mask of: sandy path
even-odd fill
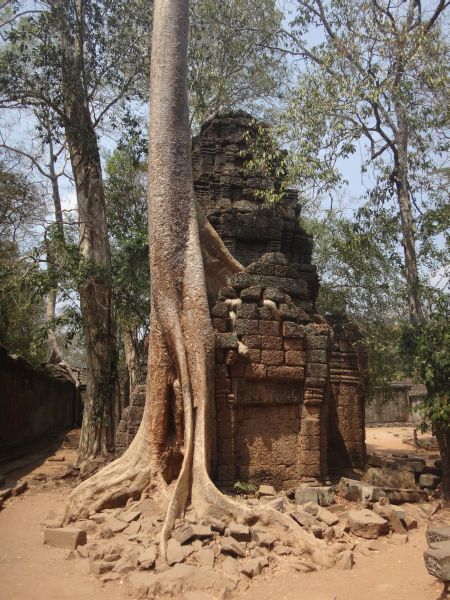
[[[422,555],[426,545],[424,531],[411,532],[409,544],[400,546],[390,544],[381,552],[374,553],[367,557],[358,555],[352,571],[345,571],[333,569],[306,574],[299,574],[288,571],[278,573],[269,580],[259,579],[245,592],[238,596],[239,600],[386,600],[437,600],[442,590],[442,586],[426,572]]]
[[[104,585],[88,571],[88,561],[79,559],[66,560],[68,551],[43,546],[42,521],[62,514],[70,487],[64,484],[59,486],[49,482],[48,487],[34,486],[22,496],[8,500],[0,514],[0,600],[123,600],[129,597],[126,584],[112,583]],[[274,575],[258,577],[247,590],[234,594],[235,600],[438,600],[442,587],[426,572],[422,555],[426,545],[423,527],[410,533],[409,544],[399,546],[389,543],[382,551],[366,557],[358,555],[352,571],[328,570],[303,575],[280,567]],[[402,450],[412,453],[412,449],[401,442],[402,438],[411,435],[412,429],[405,428],[379,428],[367,430],[369,448],[388,452]],[[30,480],[38,473],[54,475],[73,459],[75,451],[72,444],[60,449],[55,456],[65,455],[65,463],[43,459],[39,464],[20,473]],[[18,478],[12,474],[10,484]]]
[[[105,587],[88,572],[88,564],[86,560],[66,560],[67,550],[50,548],[43,545],[43,536],[40,524],[52,510],[59,515],[63,510],[66,499],[67,489],[46,491],[42,490],[29,492],[22,496],[8,502],[6,506],[0,513],[0,599],[8,600],[119,600],[125,597],[120,585]]]

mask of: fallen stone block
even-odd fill
[[[450,541],[450,526],[428,526],[426,533],[426,537],[428,544],[436,543],[446,541]]]
[[[143,569],[150,569],[154,566],[156,559],[157,554],[156,551],[156,547],[151,546],[143,551],[138,555],[138,562],[139,566]]]
[[[311,527],[315,521],[315,517],[309,513],[299,508],[298,508],[293,512],[289,513],[291,517],[303,527]]]
[[[270,534],[270,533],[258,530],[252,530],[252,540],[258,545],[262,547],[271,548],[274,544],[277,539],[274,535]]]
[[[95,560],[89,559],[89,568],[90,572],[96,575],[101,575],[110,571],[114,568],[114,563],[100,560]]]
[[[251,540],[251,534],[250,529],[248,526],[236,523],[237,522],[231,522],[229,525],[229,535],[238,541],[242,541],[246,542]]]
[[[329,526],[336,525],[339,521],[339,517],[335,514],[329,511],[325,508],[321,507],[317,513],[317,519],[322,522]]]
[[[59,548],[75,549],[79,546],[86,544],[87,540],[87,536],[86,531],[80,529],[70,528],[53,528],[44,530],[44,544]]]
[[[209,568],[212,568],[214,565],[215,556],[213,550],[209,548],[203,548],[196,551],[194,555],[196,562],[201,566]]]
[[[332,486],[314,486],[300,485],[295,491],[295,502],[298,504],[304,504],[308,502],[312,502],[322,506],[329,506],[333,501],[335,494],[335,488]]]
[[[274,487],[269,485],[260,485],[258,490],[257,493],[257,497],[272,497],[276,495],[276,491]]]
[[[250,578],[251,578],[261,573],[262,569],[262,566],[259,558],[253,558],[245,561],[241,566],[239,570],[240,572]]]
[[[104,527],[107,528],[111,529],[114,533],[118,533],[123,531],[128,525],[128,523],[119,519],[114,517],[111,517],[106,519],[104,523]]]
[[[382,488],[375,487],[362,481],[354,480],[348,478],[342,477],[338,485],[338,491],[345,499],[356,501],[369,501],[373,502],[386,495]]]
[[[185,557],[185,553],[182,547],[180,542],[173,538],[168,541],[166,552],[166,559],[168,564],[172,565],[183,562]]]
[[[450,581],[450,541],[443,541],[441,542],[435,542],[431,543],[427,551],[424,552],[424,559],[427,570],[433,576],[444,582]]]
[[[211,538],[213,534],[210,526],[189,524],[185,523],[176,529],[172,534],[173,538],[177,540],[181,544],[185,544],[191,540],[196,539],[204,539]]]
[[[365,474],[364,479],[367,483],[376,487],[402,488],[402,489],[415,487],[415,478],[413,472],[409,471],[398,470],[382,468],[369,468]]]
[[[28,490],[28,484],[27,480],[22,482],[18,483],[15,487],[11,488],[11,496],[14,497],[18,496],[22,494],[26,491]]]
[[[221,546],[220,551],[224,554],[230,554],[234,556],[245,557],[245,549],[232,537],[224,537],[221,541]]]
[[[314,516],[316,516],[317,515],[320,508],[320,507],[317,503],[313,502],[308,502],[303,505],[303,510],[308,513]]]
[[[364,509],[366,510],[352,510],[348,512],[348,522],[350,530],[355,535],[368,539],[374,539],[389,532],[389,525],[387,521],[372,511]]]

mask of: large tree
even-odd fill
[[[141,28],[144,1],[105,0],[99,3],[86,0],[45,0],[37,4],[33,11],[24,3],[15,4],[11,19],[4,29],[5,43],[0,57],[2,69],[0,81],[1,104],[5,108],[50,109],[62,128],[69,152],[77,199],[79,238],[79,292],[88,370],[86,394],[78,459],[79,464],[91,457],[104,455],[113,448],[115,426],[120,416],[117,379],[115,327],[112,300],[111,275],[111,256],[107,228],[105,197],[97,132],[113,109],[124,108],[132,96],[138,92],[138,80],[147,62],[145,27]]]
[[[226,282],[229,275],[243,269],[231,256],[196,204],[193,187],[187,89],[187,44],[189,16],[188,0],[156,0],[154,8],[150,93],[151,107],[149,156],[149,224],[151,295],[151,322],[146,406],[141,426],[132,443],[123,456],[81,484],[71,493],[66,518],[70,521],[95,510],[122,503],[129,497],[139,497],[144,490],[153,497],[156,506],[167,506],[161,537],[161,557],[165,558],[165,548],[176,519],[182,515],[189,497],[198,517],[225,514],[248,521],[261,519],[278,523],[295,535],[299,543],[313,552],[322,544],[305,532],[289,517],[269,507],[250,507],[220,493],[209,477],[214,419],[213,388],[215,337],[209,314],[207,290],[216,290]],[[176,441],[170,433],[170,421],[173,414],[184,423],[184,432],[179,432]],[[181,467],[174,455],[177,446],[183,449]],[[167,486],[175,478],[174,485]]]

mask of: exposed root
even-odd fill
[[[142,424],[133,442],[128,449],[122,456],[81,483],[71,492],[66,510],[64,521],[68,523],[88,516],[105,508],[124,505],[128,498],[140,498],[143,491],[152,483],[156,490],[164,490],[162,478],[156,475],[152,466],[148,451],[143,451],[144,446],[149,446],[146,442]]]

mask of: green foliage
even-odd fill
[[[147,221],[146,165],[135,145],[131,144],[115,150],[107,160],[105,189],[112,258],[112,268],[114,303],[119,323],[133,331],[139,332],[138,338],[148,332],[150,296]]]
[[[257,491],[257,487],[254,484],[238,481],[236,482],[235,482],[233,487],[235,491],[236,494],[240,495],[249,494],[253,494]]]
[[[437,301],[433,311],[426,322],[414,327],[410,325],[404,327],[400,342],[401,353],[409,368],[410,373],[418,380],[424,383],[427,388],[427,396],[421,407],[425,427],[427,421],[431,422],[434,431],[446,432],[450,427],[450,308],[448,296],[442,295]]]
[[[205,118],[218,111],[226,109],[244,109],[258,115],[264,107],[279,97],[285,75],[285,61],[273,48],[278,45],[283,15],[278,9],[275,0],[261,0],[256,8],[253,0],[226,0],[219,2],[212,0],[196,0],[191,3],[190,39],[189,50],[189,91],[191,112],[194,125],[198,127]]]

